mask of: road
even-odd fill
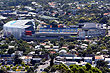
[[[41,73],[42,72],[41,69],[43,70],[49,66],[50,64],[50,60],[49,60],[45,62],[47,64],[43,65],[39,65],[37,69],[37,73]]]

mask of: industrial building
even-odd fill
[[[33,20],[12,20],[14,21],[10,21],[3,25],[3,35],[6,37],[8,37],[12,35],[17,39],[21,39],[19,38],[27,36],[29,35],[30,36],[34,34],[35,26],[35,24]]]

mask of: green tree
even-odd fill
[[[5,71],[5,69],[2,65],[1,68],[1,69]],[[1,73],[1,72],[0,71],[0,73]]]
[[[20,64],[24,67],[25,67],[25,63],[23,62]]]
[[[29,68],[29,66],[25,66],[25,70],[28,70]]]
[[[37,62],[34,66],[35,69],[38,68],[38,65]]]
[[[44,69],[45,72],[49,73],[49,69],[47,68]]]
[[[10,66],[11,67],[13,67],[12,63]]]
[[[88,70],[86,71],[91,70],[91,64],[88,63],[85,65],[87,69]]]
[[[22,66],[19,66],[18,69],[22,70],[23,69]]]
[[[81,67],[79,67],[79,73],[86,73],[86,71]]]
[[[12,48],[8,50],[8,54],[11,54],[15,52],[14,48]]]
[[[51,68],[51,72],[55,72],[57,68],[55,68],[57,67],[53,65]]]
[[[0,73],[5,73],[5,70],[1,69],[0,68]]]
[[[100,18],[102,19],[98,22],[100,23],[103,23],[104,24],[108,23],[108,20],[105,16],[104,18]]]
[[[21,58],[20,60],[19,57],[19,52],[16,52],[14,58],[15,65],[16,64],[21,64],[22,62]]]
[[[11,69],[8,65],[6,68],[6,70],[10,70]]]
[[[34,73],[34,69],[35,68],[31,67],[27,70],[27,73]]]
[[[68,47],[70,50],[75,48],[75,45],[74,44],[70,44]]]
[[[54,62],[53,64],[54,56],[52,54],[51,57],[50,66],[53,66]]]
[[[45,58],[44,59],[43,57],[42,62],[45,62]]]
[[[100,60],[96,62],[97,65],[96,66],[97,68],[104,67],[108,67],[107,63],[108,64],[109,63],[102,60]]]

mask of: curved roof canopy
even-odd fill
[[[11,27],[22,28],[26,28],[31,26],[29,25],[25,25],[26,23],[34,21],[32,20],[12,20],[14,21],[10,21],[5,24],[4,27]]]

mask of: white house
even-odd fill
[[[84,62],[86,62],[92,64],[92,57],[84,57]]]
[[[9,49],[14,48],[14,46],[9,46]]]
[[[53,46],[53,49],[59,49],[59,46]]]
[[[105,62],[106,61],[110,63],[110,58],[105,58]]]
[[[65,50],[60,50],[59,53],[62,54],[67,54],[67,51]]]
[[[41,46],[39,45],[38,45],[34,47],[36,48],[34,49],[43,49],[39,47]]]
[[[44,45],[45,49],[50,49],[50,46],[45,46]]]

